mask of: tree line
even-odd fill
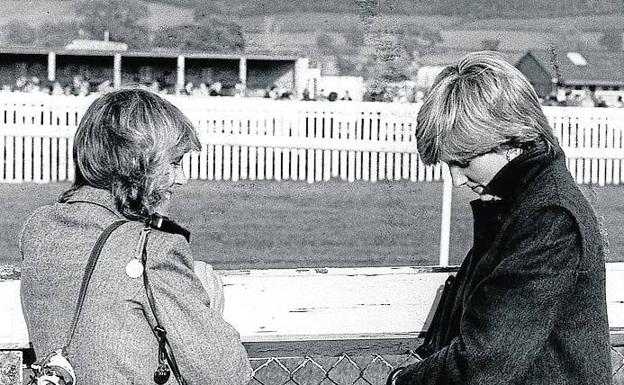
[[[37,26],[32,26],[18,20],[8,22],[3,27],[3,35],[5,42],[12,45],[46,47],[63,47],[75,39],[91,39],[102,40],[107,32],[111,41],[126,43],[131,48],[145,49],[153,48],[168,48],[186,50],[202,50],[214,52],[240,52],[244,50],[245,43],[241,26],[234,22],[211,16],[202,16],[198,14],[187,24],[151,29],[145,22],[150,15],[149,7],[143,2],[138,0],[74,0],[73,5],[77,18],[76,22],[58,21],[47,21]]]
[[[450,16],[473,17],[481,18],[488,17],[553,17],[589,15],[615,13],[624,13],[624,3],[620,0],[532,0],[529,7],[526,2],[515,0],[359,0],[344,0],[340,1],[326,0],[313,1],[307,0],[148,0],[155,3],[163,3],[197,9],[208,14],[228,14],[240,16],[248,16],[274,14],[289,12],[357,13],[361,13],[369,15],[384,14],[412,15],[433,14]]]

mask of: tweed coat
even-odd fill
[[[483,384],[606,385],[611,383],[611,366],[606,299],[603,241],[594,212],[567,170],[561,149],[549,154],[542,145],[509,162],[485,188],[501,200],[471,202],[474,218],[474,244],[454,280],[448,282],[447,296],[440,308],[439,322],[431,331],[433,338],[433,354],[399,372],[395,381],[397,385],[418,384],[436,385],[447,384]]]
[[[19,244],[22,257],[22,304],[28,330],[37,358],[63,346],[69,329],[87,260],[98,237],[109,224],[123,217],[115,208],[111,194],[107,191],[85,186],[78,189],[66,203],[57,203],[37,209],[24,224]],[[104,246],[90,282],[82,312],[69,353],[79,384],[153,384],[153,375],[157,365],[158,344],[151,328],[155,321],[147,300],[142,278],[130,278],[125,272],[125,266],[137,254],[142,223],[129,221],[114,231]],[[153,229],[147,238],[147,267],[157,309],[182,374],[189,384],[244,385],[250,381],[251,370],[247,355],[236,330],[209,307],[210,300],[194,270],[189,244],[183,236]],[[176,383],[172,374],[169,383]]]

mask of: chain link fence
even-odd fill
[[[417,357],[411,349],[404,354],[385,354],[377,353],[362,355],[356,352],[348,353],[341,353],[333,356],[313,355],[279,357],[275,356],[250,359],[255,373],[250,385],[384,385],[389,374],[394,368],[418,362]],[[613,346],[611,346],[613,385],[624,385],[624,346]]]
[[[612,346],[611,349],[612,360],[613,380],[613,385],[624,385],[624,344],[619,346]]]
[[[271,343],[246,343],[254,372],[250,385],[384,385],[388,375],[394,368],[419,362],[412,350],[404,350],[404,354],[394,354],[396,349],[377,349],[376,342],[368,343],[364,348],[350,346],[352,341],[335,341],[336,348],[344,342],[347,352],[336,354],[320,354],[316,341],[308,341],[312,348],[313,355],[295,355],[295,348],[282,351],[270,347]],[[21,367],[23,351],[0,351],[0,384],[21,385],[24,378],[30,377],[28,367],[23,374],[19,369]],[[613,385],[624,385],[624,344],[618,341],[611,346]],[[306,347],[300,344],[298,351],[305,351]],[[372,353],[373,350],[379,350],[379,353]],[[278,353],[270,356],[271,351]],[[358,348],[366,352],[357,352]]]

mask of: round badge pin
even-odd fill
[[[127,275],[131,278],[136,278],[140,277],[143,273],[143,266],[139,260],[133,258],[126,266],[125,270]]]

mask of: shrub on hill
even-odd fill
[[[142,2],[137,0],[77,0],[75,4],[75,10],[79,20],[79,27],[84,30],[90,38],[99,39],[103,38],[105,31],[109,32],[111,40],[127,43],[129,47],[136,48],[142,48],[149,45],[149,29],[142,23],[150,14],[149,8]]]
[[[37,33],[35,28],[18,20],[13,20],[5,24],[2,29],[2,33],[6,42],[13,45],[18,45],[25,46],[34,45],[36,41]]]
[[[62,47],[70,43],[72,40],[77,38],[79,29],[75,23],[71,22],[56,22],[46,21],[38,27],[38,37],[37,44],[46,47]]]
[[[201,50],[215,52],[243,52],[245,44],[241,26],[235,23],[218,20],[210,17],[199,24],[191,24],[162,28],[155,33],[153,43],[154,47],[169,48],[174,48],[184,50]]]

